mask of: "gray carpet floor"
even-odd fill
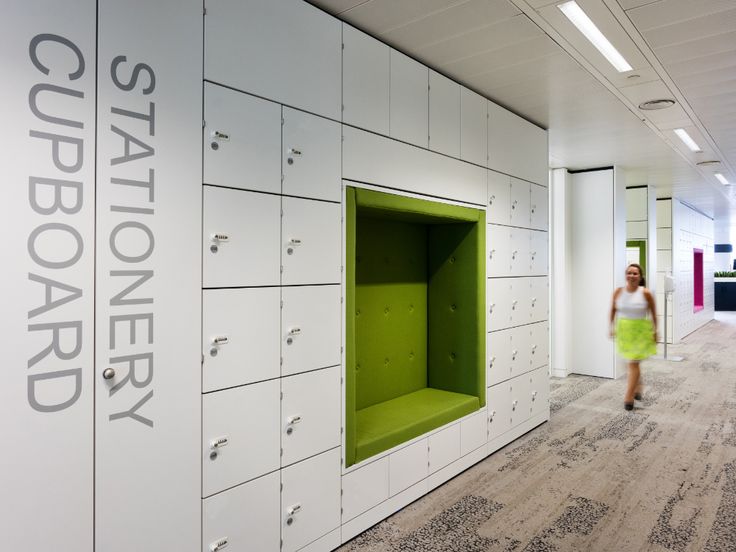
[[[668,349],[670,355],[685,355],[685,361],[677,363],[650,359],[643,363],[645,395],[632,412],[623,411],[625,379],[611,380],[572,375],[564,379],[551,379],[551,420],[491,456],[340,548],[342,552],[497,551],[736,551],[736,316],[725,314]]]

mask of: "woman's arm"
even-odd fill
[[[614,321],[615,321],[617,309],[616,308],[616,301],[618,297],[621,292],[622,288],[617,288],[614,292],[612,297],[610,314],[609,327],[609,333],[611,337],[615,337]]]
[[[657,320],[655,299],[653,295],[648,288],[644,288],[644,295],[647,301],[653,325],[655,337],[656,339],[657,333]]]

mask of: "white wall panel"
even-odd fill
[[[97,235],[96,461],[96,551],[115,552],[156,549],[193,550],[201,541],[200,459],[201,395],[201,237],[202,191],[201,183],[202,97],[202,4],[194,0],[150,2],[98,1],[99,56],[98,63]],[[103,380],[102,371],[111,366],[117,373],[112,380]]]
[[[428,144],[429,123],[428,106],[429,97],[428,84],[429,75],[427,67],[396,50],[390,49],[390,137],[426,148]]]
[[[95,2],[80,0],[69,2],[11,0],[3,4],[3,16],[0,26],[0,63],[6,76],[0,91],[0,112],[3,123],[0,144],[3,157],[3,184],[0,194],[0,224],[4,237],[0,251],[6,265],[2,272],[2,313],[0,320],[5,365],[0,374],[0,427],[6,443],[0,461],[0,490],[3,514],[0,518],[0,550],[91,552],[93,548],[94,230],[95,74]],[[53,331],[59,331],[58,349],[53,350]]]
[[[205,34],[205,53],[204,74],[206,79],[336,120],[341,120],[341,47],[342,25],[340,21],[305,2],[298,0],[282,0],[277,2],[270,0],[209,0],[205,2],[207,12],[204,18]]]
[[[389,457],[387,456],[346,474],[342,478],[342,519],[343,523],[352,519],[389,498]]]
[[[449,464],[461,456],[461,442],[462,438],[461,423],[457,423],[433,434],[428,437],[428,459],[429,473],[433,473]],[[485,421],[485,412],[482,413]]]
[[[429,151],[363,131],[349,127],[344,127],[343,160],[343,178],[368,183],[449,199],[481,205],[486,204],[486,169],[442,156],[436,155]]]
[[[460,112],[460,85],[435,71],[429,70],[429,148],[434,151],[455,157],[460,157]]]
[[[390,49],[387,45],[347,24],[343,24],[343,41],[344,45],[343,56],[343,122],[386,135],[389,135],[389,109]]]
[[[487,166],[487,99],[462,86],[460,91],[461,109],[461,131],[460,156],[463,160],[483,166]]]
[[[393,496],[409,487],[427,477],[428,473],[428,445],[426,437],[393,453],[389,456],[389,483],[390,495]]]

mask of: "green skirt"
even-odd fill
[[[647,358],[656,354],[656,344],[654,338],[654,329],[651,320],[647,319],[633,319],[619,318],[617,322],[616,339],[618,355],[628,360],[641,360]]]

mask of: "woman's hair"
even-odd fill
[[[627,267],[626,272],[631,267],[636,267],[639,272],[640,277],[639,286],[642,287],[646,287],[646,283],[645,279],[643,275],[643,271],[640,265],[636,263],[630,263]]]

